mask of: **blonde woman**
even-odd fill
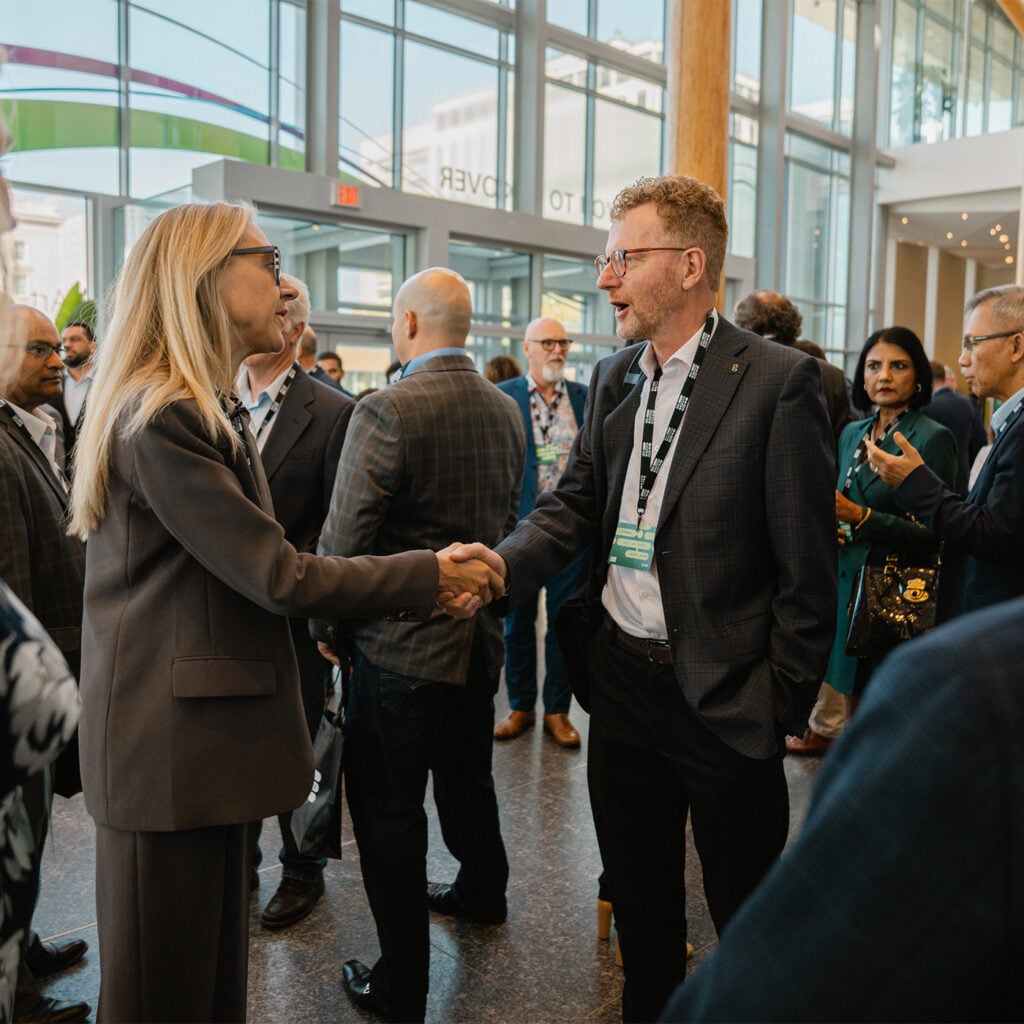
[[[249,822],[295,808],[310,791],[313,765],[286,616],[330,618],[398,614],[429,617],[439,596],[466,594],[465,611],[501,592],[500,582],[478,562],[466,574],[442,552],[418,551],[386,557],[332,558],[296,553],[271,515],[266,479],[241,406],[227,397],[242,359],[257,353],[279,351],[289,291],[280,284],[280,254],[254,225],[248,207],[219,204],[179,206],[157,217],[134,245],[120,276],[79,444],[72,504],[72,529],[88,540],[83,641],[81,752],[86,805],[97,825],[97,907],[102,977],[98,1018],[107,1021],[237,1021],[246,1017]]]

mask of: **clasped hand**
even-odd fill
[[[504,560],[484,545],[479,543],[469,544],[455,543],[437,553],[439,572],[437,603],[447,614],[457,619],[466,619],[472,617],[480,607],[504,596],[507,570]]]

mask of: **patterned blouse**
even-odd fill
[[[10,1020],[24,931],[36,898],[36,885],[32,867],[36,858],[32,833],[21,799],[21,783],[46,767],[73,736],[79,717],[78,688],[62,656],[41,625],[0,580],[0,778],[0,1020]]]

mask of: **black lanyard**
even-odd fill
[[[1003,435],[1009,427],[1013,424],[1024,408],[1024,399],[1017,402],[1017,404],[1011,413],[1007,417],[999,427],[996,433],[997,438]]]
[[[290,369],[272,403],[255,434],[255,438],[258,442],[263,435],[272,420],[280,408],[286,394],[300,368],[295,362]]]
[[[653,374],[643,423],[640,468],[640,485],[637,507],[637,525],[638,531],[658,474],[666,459],[687,407],[702,361],[710,343],[715,324],[713,309],[707,315],[700,341],[687,377],[684,382],[670,419],[666,434],[656,454],[652,460],[655,408],[659,383],[662,375],[662,367],[658,365]]]
[[[36,440],[26,424],[10,403],[0,397],[0,409],[6,412],[10,419],[30,443],[44,455],[51,463],[52,470],[66,493],[70,490],[67,477],[61,468],[54,460],[50,459]]]
[[[233,392],[228,396],[219,395],[220,403],[223,411],[229,420],[233,428],[240,438],[247,465],[252,466],[245,426],[245,420],[248,415],[248,411],[238,397]]]
[[[851,462],[847,470],[841,490],[844,495],[848,495],[854,478],[864,464],[867,456],[867,440],[878,420],[877,412],[869,424],[859,443],[852,457]],[[879,445],[893,432],[904,415],[903,411],[894,418],[877,439],[875,444]]]
[[[556,392],[550,404],[545,401],[537,387],[531,393],[531,401],[532,417],[534,425],[541,435],[543,445],[548,445],[549,436],[556,417],[558,407],[564,393],[560,387],[556,387]],[[546,422],[541,422],[541,405],[546,413]]]

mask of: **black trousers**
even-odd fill
[[[616,645],[608,631],[600,628],[590,647],[588,659],[592,685],[588,769],[591,803],[603,862],[606,894],[613,904],[624,967],[623,1020],[654,1021],[686,971],[685,824],[689,812],[712,920],[719,934],[780,853],[788,834],[789,804],[781,757],[758,761],[739,754],[714,735],[688,705],[671,666],[660,666]]]
[[[491,767],[494,717],[493,699],[500,677],[486,673],[481,643],[474,644],[466,686],[451,685],[387,673],[357,652],[346,714],[345,773],[347,798],[359,850],[363,879],[382,951],[371,975],[371,986],[390,1017],[406,1021],[423,1021],[429,978],[429,918],[426,896],[427,819],[423,807],[428,773],[433,772],[435,798],[445,844],[461,865],[453,886],[460,900],[471,911],[497,915],[504,912],[508,864],[501,836]]]

